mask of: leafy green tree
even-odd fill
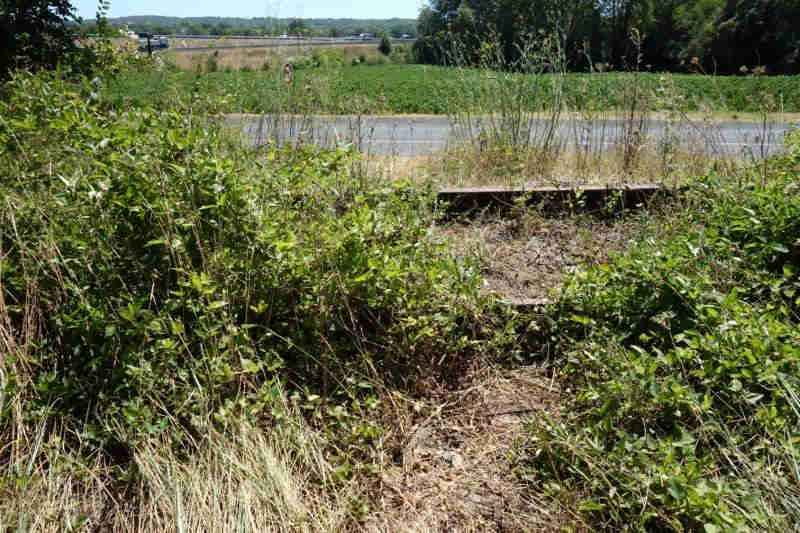
[[[419,39],[415,45],[415,54],[420,62],[446,63],[452,59],[453,50],[457,48],[458,62],[478,63],[483,44],[490,42],[496,47],[505,63],[511,68],[518,60],[525,43],[536,41],[542,32],[556,37],[563,44],[566,55],[574,65],[584,64],[584,42],[595,41],[599,21],[594,0],[431,0],[428,6],[420,11],[418,22]]]
[[[293,19],[288,25],[288,33],[291,35],[297,35],[301,34],[305,32],[307,28],[305,21],[301,19]]]
[[[481,48],[487,43],[500,52],[507,66],[512,69],[519,56],[522,44],[536,41],[542,33],[559,39],[571,69],[585,69],[592,63],[605,62],[617,69],[644,68],[663,70],[680,69],[680,63],[697,65],[719,73],[736,73],[742,67],[764,66],[767,72],[793,73],[800,71],[800,0],[429,0],[428,5],[421,10],[418,19],[419,39],[414,48],[418,62],[446,64],[452,60],[452,51],[458,47],[458,62],[478,63]]]
[[[688,38],[681,52],[682,60],[701,66],[706,70],[721,73],[736,73],[742,67],[762,66],[772,73],[796,73],[800,67],[798,63],[798,45],[800,38],[797,29],[800,25],[800,0],[696,0],[681,5],[676,14],[678,21],[686,31]]]
[[[81,22],[69,0],[0,0],[0,77],[4,77],[13,69],[17,68],[35,70],[55,68],[61,61],[75,61],[80,52],[75,42],[75,26],[71,24]]]

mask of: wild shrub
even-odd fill
[[[390,40],[385,34],[381,39],[379,44],[378,49],[381,54],[385,56],[389,56],[392,52],[392,46]]]
[[[694,184],[686,210],[675,216],[665,238],[648,238],[609,264],[575,273],[567,284],[566,295],[556,311],[558,337],[566,343],[563,368],[574,394],[565,419],[540,419],[531,426],[530,454],[534,483],[582,510],[582,517],[594,529],[705,531],[787,530],[799,527],[797,488],[800,482],[796,436],[800,430],[798,366],[800,359],[800,201],[798,175],[800,136],[793,134],[787,153],[772,161],[768,178],[755,171],[739,183],[726,182],[712,172]]]
[[[331,68],[339,68],[344,64],[345,60],[344,51],[330,48],[327,49],[323,48],[314,52],[313,57],[316,65],[320,68],[326,69]]]
[[[90,83],[77,87],[53,75],[16,74],[9,83],[9,97],[0,103],[0,163],[5,170],[0,219],[0,338],[7,355],[3,360],[4,396],[22,399],[29,415],[46,413],[86,442],[97,443],[123,464],[135,443],[178,425],[188,432],[171,434],[176,443],[208,426],[244,416],[265,422],[281,419],[277,390],[285,383],[313,410],[347,435],[335,442],[341,451],[374,438],[378,431],[367,415],[376,405],[371,383],[389,383],[415,393],[426,380],[454,380],[469,358],[487,353],[494,330],[482,317],[476,269],[458,264],[428,237],[430,193],[400,183],[372,185],[347,173],[349,154],[308,149],[273,149],[261,160],[226,139],[217,124],[178,106],[168,110],[107,108]],[[0,413],[0,432],[8,430],[8,413]]]

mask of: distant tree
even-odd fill
[[[602,62],[616,69],[639,68],[661,70],[678,70],[681,62],[713,72],[728,74],[738,72],[743,67],[763,66],[758,71],[791,73],[800,72],[800,0],[429,0],[418,17],[419,38],[413,47],[418,62],[446,64],[452,62],[477,64],[483,49],[495,50],[509,68],[514,68],[526,43],[536,43],[541,35],[556,37],[571,69],[580,70]]]
[[[378,49],[382,55],[387,56],[391,54],[392,47],[391,43],[389,39],[386,35],[383,35],[380,41]]]
[[[0,0],[0,77],[5,77],[11,69],[20,68],[35,70],[55,68],[62,61],[74,61],[80,54],[75,42],[76,23],[81,23],[70,0]]]
[[[211,26],[209,34],[217,36],[225,35],[227,30],[229,26],[223,23],[219,23]]]
[[[307,28],[306,23],[301,19],[293,19],[288,26],[288,33],[292,35],[298,35],[303,33]]]
[[[798,55],[800,39],[796,31],[800,24],[800,0],[695,0],[682,5],[678,12],[678,17],[688,34],[689,39],[681,53],[683,61],[702,65],[706,70],[721,73],[736,73],[742,67],[765,66],[768,72],[796,73],[800,68]]]

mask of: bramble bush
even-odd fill
[[[608,264],[581,271],[569,278],[564,299],[554,311],[554,338],[563,343],[563,369],[573,397],[563,418],[542,418],[530,425],[528,480],[574,508],[581,508],[582,518],[592,529],[664,531],[784,531],[798,527],[800,405],[798,369],[800,362],[800,238],[800,135],[794,133],[787,143],[787,152],[771,160],[766,177],[755,170],[734,184],[712,172],[695,183],[682,209],[670,218],[665,238],[647,238]]]
[[[192,111],[209,106],[178,101],[172,109],[114,109],[105,103],[95,81],[76,85],[53,74],[17,74],[9,82],[6,100],[0,101],[0,166],[4,169],[0,213],[0,334],[7,355],[2,359],[3,397],[22,402],[31,421],[49,417],[84,442],[93,442],[123,464],[136,443],[178,426],[187,432],[171,435],[177,444],[209,427],[244,417],[267,424],[282,419],[280,390],[293,391],[303,405],[343,432],[331,446],[359,448],[379,431],[369,412],[379,402],[373,388],[384,382],[415,395],[432,379],[441,384],[455,377],[471,358],[497,353],[512,337],[485,317],[486,300],[478,295],[477,268],[456,263],[441,245],[429,238],[431,192],[400,183],[375,183],[348,173],[350,153],[274,147],[258,155],[225,138],[218,124]],[[9,410],[0,412],[0,432],[10,431],[12,418]]]

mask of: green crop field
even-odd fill
[[[647,106],[653,111],[674,110],[744,113],[751,112],[800,112],[800,79],[796,76],[743,76],[729,77],[687,74],[631,73],[576,73],[557,78],[551,75],[519,75],[418,65],[386,64],[373,66],[361,65],[329,69],[311,68],[298,70],[293,84],[288,88],[279,71],[215,72],[200,74],[178,71],[130,73],[112,80],[108,88],[108,97],[116,106],[149,104],[166,105],[176,98],[190,98],[194,91],[216,99],[220,112],[263,113],[288,110],[338,114],[363,113],[446,114],[467,104],[479,111],[492,111],[496,106],[496,93],[512,86],[525,92],[521,101],[527,110],[547,109],[550,104],[555,85],[563,87],[560,93],[569,110],[612,110],[626,108],[622,86],[634,84],[640,89]]]

